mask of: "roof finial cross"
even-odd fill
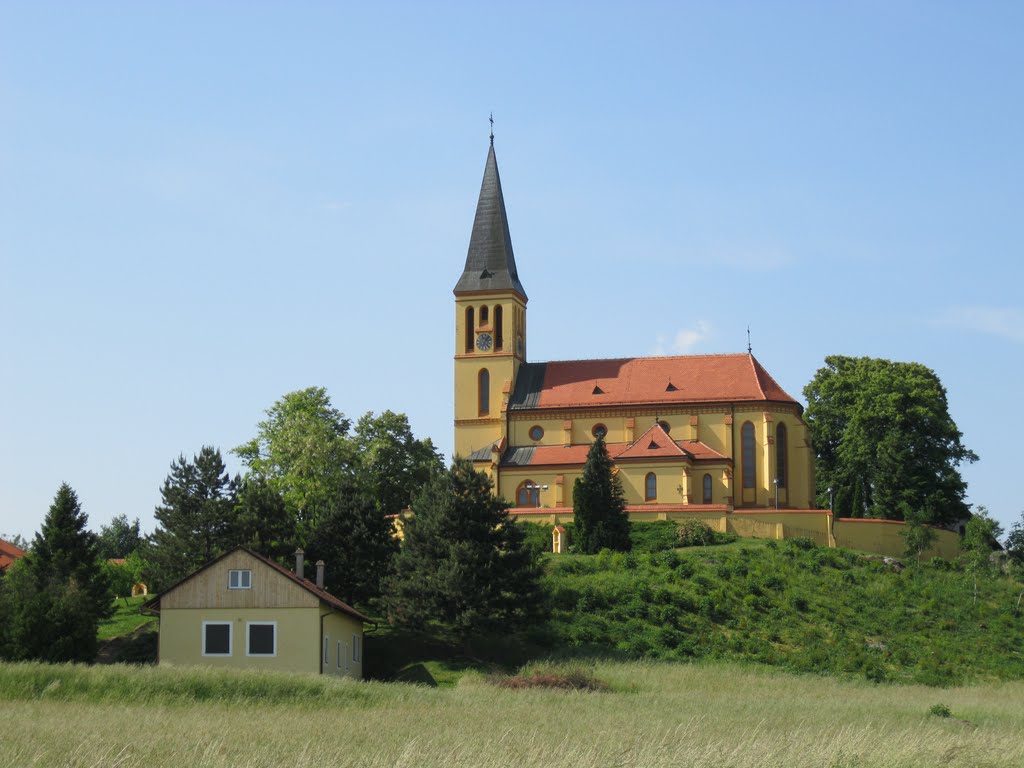
[[[494,140],[494,136],[493,127],[494,123],[493,116],[493,112],[491,112],[489,117],[490,127],[490,143],[493,147]]]
[[[749,323],[747,328],[748,346],[748,354],[752,354],[752,348],[751,341],[750,328]]]

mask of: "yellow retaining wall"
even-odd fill
[[[632,522],[652,522],[660,520],[680,521],[690,519],[699,519],[718,532],[733,532],[744,538],[765,538],[778,540],[805,537],[824,547],[841,547],[900,558],[905,557],[906,545],[904,536],[905,524],[898,521],[840,519],[833,522],[830,512],[823,510],[738,511],[726,513],[710,510],[690,512],[653,510],[649,513],[630,511],[629,517]],[[949,530],[935,528],[936,541],[924,554],[925,558],[940,557],[953,560],[960,552],[959,535]],[[553,525],[573,523],[572,508],[560,508],[524,514],[515,512],[513,518],[534,524]]]
[[[834,524],[834,530],[837,546],[870,552],[898,558],[904,557],[906,552],[906,543],[903,533],[906,525],[899,521],[891,521],[867,519],[837,519]],[[959,535],[951,531],[935,528],[936,538],[934,544],[923,553],[925,558],[940,557],[953,560],[960,552]]]

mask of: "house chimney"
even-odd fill
[[[295,572],[299,579],[304,579],[304,551],[300,548],[295,551],[296,566],[295,567]]]
[[[316,563],[316,584],[317,588],[322,589],[324,588],[324,578],[325,564],[323,560],[318,560]]]

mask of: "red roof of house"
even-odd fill
[[[594,407],[635,404],[681,404],[699,402],[777,401],[796,403],[751,354],[722,354],[597,360],[559,361],[526,364],[522,367],[509,408],[523,410],[572,407]]]
[[[17,560],[26,555],[25,551],[6,541],[0,538],[0,570],[5,570]]]

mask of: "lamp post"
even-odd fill
[[[833,501],[833,489],[830,485],[827,489],[829,496],[829,510],[834,512]]]
[[[539,494],[541,490],[548,490],[549,485],[539,485],[531,483],[528,483],[523,486],[529,493],[530,500],[533,500],[533,492],[536,491],[536,506],[540,508],[540,496]]]
[[[773,480],[775,489],[775,510],[778,511],[779,507],[779,498],[778,494],[779,484],[779,480],[777,477]]]

